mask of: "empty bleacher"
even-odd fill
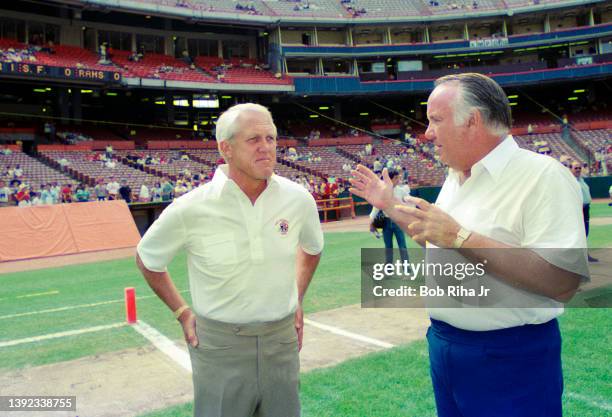
[[[293,166],[306,172],[313,171],[317,173],[317,175],[325,177],[333,176],[337,178],[347,179],[347,173],[342,170],[342,166],[347,163],[354,165],[355,161],[339,154],[332,148],[322,147],[319,148],[304,147],[297,148],[299,159],[295,161],[292,161],[286,157],[282,159],[290,166]],[[320,158],[320,161],[316,160]]]
[[[445,176],[445,169],[427,154],[414,149],[407,148],[405,145],[388,141],[374,146],[376,155],[363,155],[364,145],[345,145],[338,148],[342,152],[357,160],[362,164],[372,167],[376,158],[385,159],[389,157],[399,158],[401,167],[409,172],[409,184],[411,188],[423,186],[437,186],[443,183]]]
[[[10,155],[6,155],[0,154],[0,171],[4,171],[8,167],[14,168],[18,164],[23,172],[23,176],[19,179],[24,183],[30,185],[33,190],[40,190],[40,185],[57,182],[59,185],[70,184],[76,185],[79,182],[68,175],[58,170],[54,169],[38,160],[22,152],[15,151]],[[8,184],[11,178],[3,178]]]
[[[121,50],[116,50],[112,57],[112,61],[126,70],[125,77],[153,78],[157,79],[192,82],[211,83],[216,82],[216,79],[198,69],[191,69],[189,65],[183,61],[168,55],[150,53],[146,53],[142,59],[135,61],[128,59],[133,52]]]
[[[100,161],[93,161],[88,158],[92,153],[88,151],[59,151],[52,150],[41,152],[41,157],[61,170],[59,160],[66,159],[70,164],[63,169],[68,173],[90,186],[94,186],[98,179],[102,179],[104,183],[108,183],[111,177],[118,181],[122,179],[126,179],[128,184],[132,189],[136,196],[140,188],[143,183],[152,184],[159,180],[159,177],[144,172],[117,161],[115,168],[108,168]]]
[[[86,49],[74,46],[64,45],[55,45],[53,48],[54,53],[38,51],[35,54],[38,63],[45,65],[60,67],[79,68],[102,71],[109,71],[124,72],[121,68],[117,67],[111,63],[104,65],[99,63],[100,59],[98,55]]]
[[[143,171],[159,177],[167,176],[174,180],[178,178],[181,173],[187,177],[191,177],[195,174],[200,174],[202,171],[206,176],[210,176],[213,168],[210,164],[203,163],[192,159],[186,160],[181,160],[179,151],[173,150],[158,150],[153,152],[144,151],[140,152],[130,151],[119,151],[115,153],[121,158],[123,163],[134,166],[138,164],[133,162],[134,158],[146,158],[148,156],[155,158],[162,158],[169,163],[161,164],[143,164]],[[127,162],[128,155],[133,157],[132,162]],[[191,173],[188,175],[185,173]]]
[[[519,146],[536,152],[543,153],[542,150],[548,147],[550,151],[549,155],[558,160],[570,159],[584,163],[583,158],[574,151],[562,138],[560,133],[543,133],[545,134],[521,135],[514,136]],[[541,143],[546,141],[547,145],[537,145]]]

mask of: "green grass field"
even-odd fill
[[[612,217],[612,206],[608,206],[608,202],[604,202],[606,203],[595,203],[591,204],[590,210],[590,214],[592,218],[603,217]]]
[[[165,306],[154,295],[140,276],[132,259],[120,260],[50,269],[0,275],[0,342],[124,321],[123,288],[136,287],[139,317],[172,339],[182,339],[180,329]],[[336,367],[303,374],[301,387],[304,416],[435,416],[435,410],[429,374],[426,342],[422,341],[348,361]],[[608,406],[612,391],[608,362],[612,353],[611,318],[609,309],[568,309],[561,322],[564,339],[564,364],[566,376],[566,394],[565,403],[568,416],[601,417],[611,412],[591,405],[584,397]],[[305,305],[306,313],[322,311],[360,302],[360,251],[362,247],[380,247],[383,242],[364,232],[326,234],[326,247],[322,261],[308,293]],[[0,348],[0,372],[69,360],[149,344],[146,340],[127,326],[106,331]],[[588,245],[595,248],[612,247],[612,226],[593,226]],[[189,298],[184,254],[177,257],[171,266],[170,271],[178,287]],[[150,414],[146,417],[191,417],[191,405],[187,404]]]

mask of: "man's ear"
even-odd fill
[[[232,147],[228,140],[223,140],[225,141],[220,142],[219,147],[222,155],[226,161],[230,159],[232,155]]]
[[[469,127],[481,127],[483,122],[482,115],[479,109],[472,109],[468,118],[468,120],[466,126]]]

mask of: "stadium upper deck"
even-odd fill
[[[511,15],[515,12],[531,11],[604,2],[599,0],[584,1],[578,0],[395,0],[251,0],[91,0],[84,1],[68,0],[63,3],[82,4],[113,9],[132,10],[142,12],[151,12],[170,15],[190,16],[201,19],[209,17],[215,19],[257,22],[297,21],[327,20],[338,21],[404,21],[410,18],[421,20],[430,20],[453,17],[461,18],[478,16]]]

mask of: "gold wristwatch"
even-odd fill
[[[469,238],[472,233],[472,232],[462,227],[461,227],[457,234],[456,238],[452,244],[453,248],[457,249],[462,247],[463,243]]]

